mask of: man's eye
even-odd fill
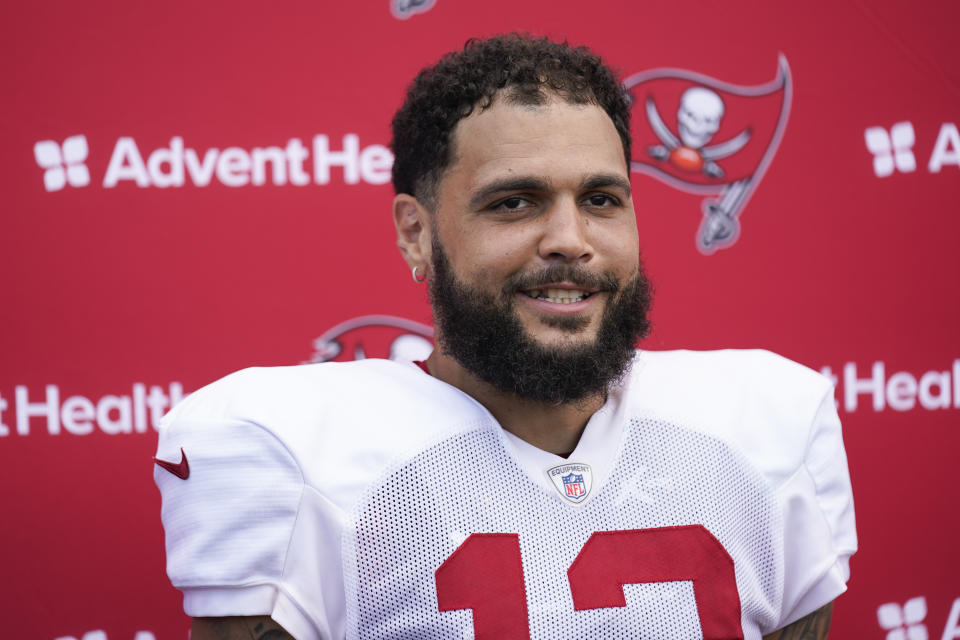
[[[614,206],[618,204],[617,200],[606,194],[595,194],[587,197],[587,203],[591,206],[599,207],[610,206]]]
[[[520,197],[510,197],[500,202],[497,206],[499,208],[509,210],[516,210],[522,208],[527,204],[526,200]]]

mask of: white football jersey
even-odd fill
[[[638,352],[629,375],[588,423],[575,450],[565,459],[538,449],[504,431],[483,405],[411,364],[379,360],[243,370],[193,393],[162,421],[157,458],[177,464],[184,455],[190,471],[185,480],[157,465],[170,580],[183,592],[189,616],[270,615],[297,639],[604,638],[758,638],[819,608],[844,591],[856,540],[849,475],[830,381],[808,369],[764,351]]]

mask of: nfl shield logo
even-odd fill
[[[566,496],[577,500],[586,494],[586,490],[583,475],[579,474],[571,473],[562,477],[564,487]]]
[[[591,492],[592,478],[592,469],[588,464],[573,462],[568,462],[547,469],[546,474],[557,491],[559,495],[569,503],[577,505],[583,504]]]

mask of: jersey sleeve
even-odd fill
[[[812,421],[802,464],[779,491],[784,509],[784,595],[780,628],[824,606],[846,590],[846,583],[849,577],[849,559],[857,548],[852,492],[841,429],[831,388],[822,399]]]
[[[337,531],[327,526],[321,497],[304,483],[299,465],[284,443],[267,427],[229,414],[219,393],[199,391],[161,423],[157,459],[176,463],[183,456],[190,468],[185,480],[157,465],[153,474],[162,497],[162,519],[165,532],[168,577],[184,594],[184,611],[193,618],[244,615],[269,615],[297,638],[332,638],[328,608],[330,572],[338,575],[338,567],[318,568],[315,555],[301,547],[305,536],[307,545],[324,545],[323,537],[335,537],[325,546],[338,549]]]

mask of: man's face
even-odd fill
[[[583,392],[598,392],[627,365],[634,341],[646,331],[647,284],[640,270],[637,230],[621,143],[611,120],[600,108],[592,105],[573,105],[557,100],[542,106],[511,105],[500,98],[488,109],[462,120],[454,131],[454,158],[439,184],[431,248],[431,293],[441,346],[469,370],[497,386],[516,392],[515,385],[489,379],[501,374],[477,369],[525,368],[522,376],[555,376],[576,365],[584,376],[605,377]],[[612,373],[589,364],[599,357],[614,360]],[[585,395],[574,390],[550,401],[567,401]],[[535,363],[535,371],[522,365]],[[545,366],[558,372],[540,371]]]

